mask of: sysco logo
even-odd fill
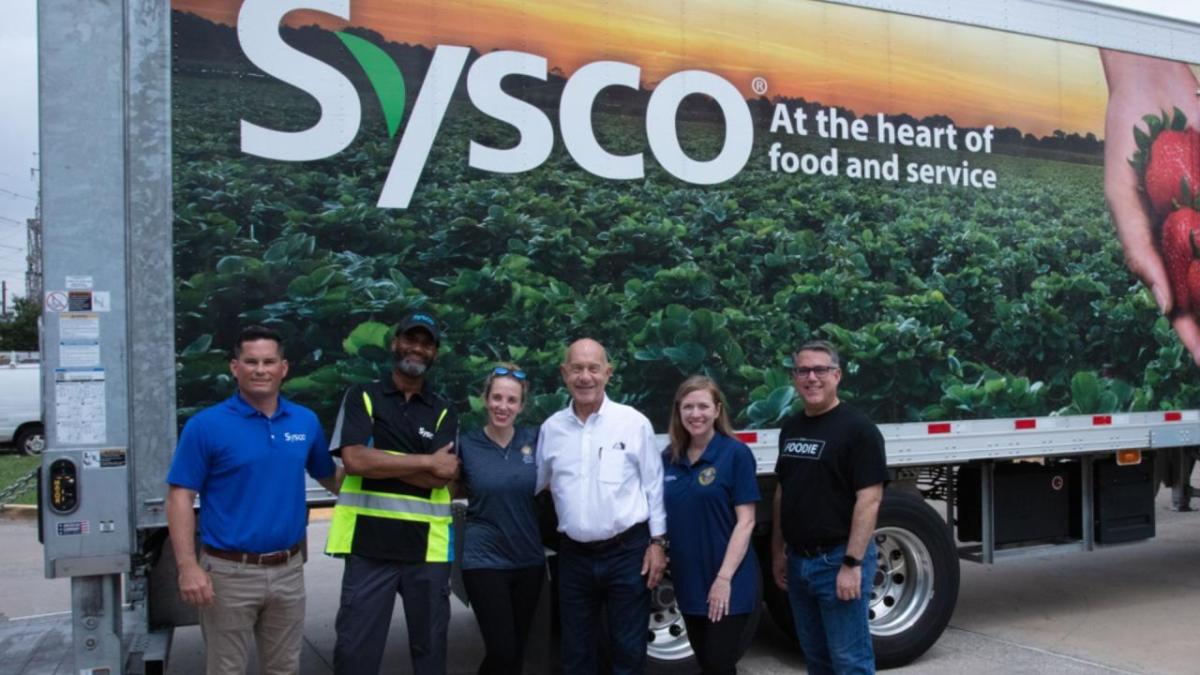
[[[335,68],[284,43],[279,31],[281,19],[292,10],[313,9],[349,20],[351,0],[304,0],[292,3],[267,0],[247,0],[239,12],[237,34],[246,58],[265,72],[314,96],[322,111],[316,125],[301,131],[278,131],[241,119],[241,150],[249,154],[282,161],[308,161],[326,158],[345,149],[356,138],[361,120],[361,104],[352,82]],[[687,70],[668,75],[652,92],[644,115],[649,149],[665,171],[685,182],[707,185],[736,177],[750,157],[753,140],[753,121],[745,99],[728,80],[707,71]],[[540,109],[501,90],[501,81],[510,74],[547,80],[548,66],[545,57],[517,51],[493,51],[475,60],[465,76],[470,103],[482,113],[516,128],[521,140],[512,148],[496,148],[471,140],[468,166],[495,173],[519,173],[537,168],[549,157],[555,140],[552,122]],[[469,55],[469,47],[437,45],[377,202],[381,208],[408,208]],[[581,169],[608,179],[641,179],[645,172],[644,154],[616,155],[601,147],[592,125],[592,110],[599,93],[609,87],[639,88],[641,71],[637,65],[613,61],[596,61],[580,67],[566,82],[559,105],[559,123],[565,148]],[[393,59],[374,44],[342,31],[336,34],[364,70],[380,101],[390,136],[394,139],[404,115],[407,94],[402,74]],[[684,99],[696,93],[710,96],[722,110],[726,132],[721,150],[714,158],[698,162],[683,151],[676,132],[676,111]]]

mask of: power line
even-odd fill
[[[3,188],[0,188],[0,192],[6,193],[16,197],[27,199],[31,201],[37,201],[34,197]]]
[[[20,252],[25,252],[25,249],[21,247],[17,247],[8,245],[0,244],[0,248]]]

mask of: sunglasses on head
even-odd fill
[[[517,369],[511,369],[501,366],[493,369],[492,374],[498,376],[504,376],[509,375],[519,380],[526,380],[526,374],[524,371]]]

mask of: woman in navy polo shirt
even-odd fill
[[[734,438],[722,392],[711,378],[694,375],[683,382],[676,392],[669,430],[671,443],[664,455],[664,497],[670,542],[670,570],[679,608],[684,617],[690,643],[704,675],[735,673],[743,632],[758,600],[759,572],[755,554],[749,545],[754,524],[756,502],[760,499],[756,476],[756,464],[749,447]]]
[[[521,411],[529,388],[525,373],[512,363],[494,367],[485,380],[483,395],[488,420],[485,426],[460,437],[461,479],[468,497],[461,567],[467,594],[479,624],[485,647],[485,657],[478,671],[481,675],[522,673],[523,655],[544,577],[545,566],[534,501],[537,428],[513,426]]]

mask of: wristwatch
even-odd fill
[[[854,568],[860,567],[864,562],[860,559],[855,558],[849,555],[844,555],[842,561],[842,565],[847,567]]]
[[[657,544],[662,548],[664,552],[669,552],[669,541],[668,537],[664,536],[655,536],[650,539],[651,544]]]

